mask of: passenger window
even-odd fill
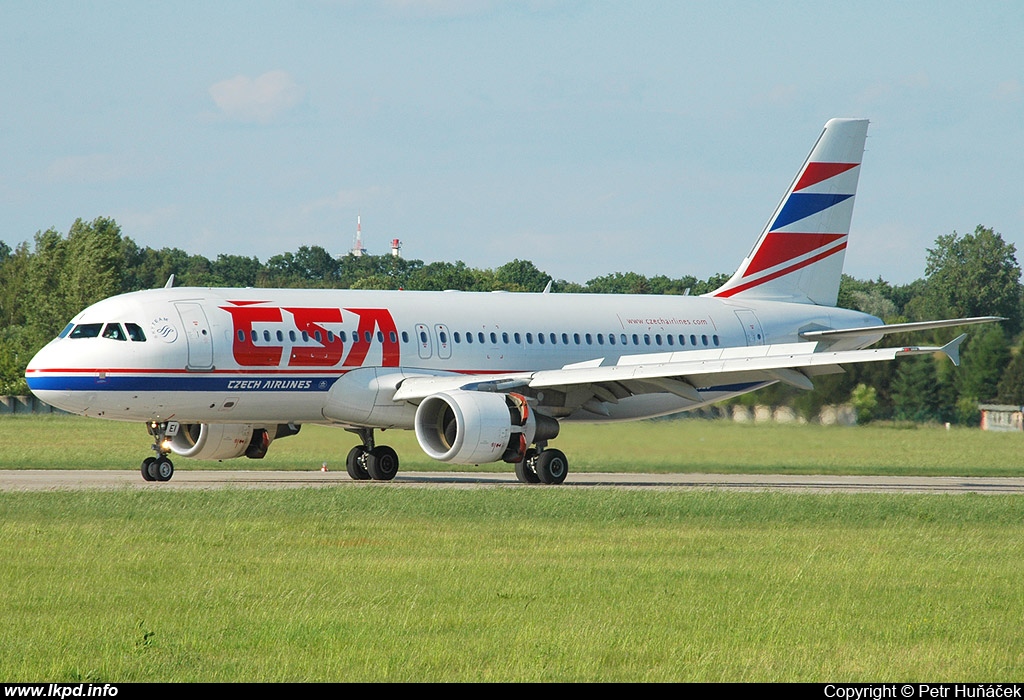
[[[126,323],[125,325],[129,338],[134,342],[146,342],[146,337],[143,330],[139,325],[132,323]]]
[[[103,336],[105,338],[121,341],[126,341],[127,337],[119,324],[115,323],[108,323],[104,329]]]
[[[80,324],[73,329],[69,337],[73,339],[88,338],[98,337],[103,324],[96,323],[94,324]]]

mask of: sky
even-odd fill
[[[268,257],[317,245],[340,257],[352,248],[359,216],[364,248],[379,255],[398,237],[403,257],[495,268],[514,259],[529,260],[552,277],[580,283],[615,272],[701,278],[733,271],[747,254],[829,117],[865,117],[871,121],[844,271],[856,277],[905,284],[925,276],[926,253],[940,235],[992,227],[1024,254],[1024,2],[866,1],[853,2],[456,0],[136,2],[5,0],[0,9],[0,239],[12,247],[51,227],[65,234],[77,218],[112,217],[139,246],[178,248],[214,259],[220,254]]]

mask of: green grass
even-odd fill
[[[693,418],[606,425],[566,424],[553,444],[568,454],[571,471],[869,474],[898,475],[1017,476],[1024,474],[1024,434],[987,432],[971,428],[877,425],[850,427],[804,425],[742,424]],[[133,469],[150,453],[151,439],[142,425],[67,416],[0,416],[0,469],[48,468]],[[309,425],[297,436],[274,442],[265,460],[231,460],[221,463],[176,459],[176,469],[265,469],[298,470],[319,469],[325,461],[333,469],[343,469],[345,455],[358,439],[342,429]],[[403,470],[435,470],[447,467],[425,457],[409,431],[378,431],[378,443],[392,445],[399,453]],[[483,471],[511,471],[511,466],[501,463],[468,468]]]
[[[517,488],[436,489],[368,483],[359,488],[195,491],[143,490],[0,493],[0,679],[7,681],[822,681],[1024,681],[1024,501],[1016,496],[750,493],[720,491]],[[568,425],[557,441],[577,471],[665,471],[999,475],[1019,475],[1022,435],[936,427],[743,425],[692,419],[603,426]],[[0,417],[0,468],[136,468],[151,442],[142,427],[77,417]],[[177,468],[318,469],[324,460],[337,470],[356,438],[341,430],[308,425],[299,436],[274,443],[265,461],[177,462]],[[405,469],[436,469],[440,466],[422,456],[411,433],[387,431],[379,439],[398,448]]]
[[[0,494],[0,619],[0,677],[7,681],[890,681],[1024,681],[1024,510],[1019,498],[1007,496],[942,496],[747,494],[713,491],[640,491],[518,488],[445,490],[368,485],[364,488],[269,491],[227,490],[202,492],[126,491]]]

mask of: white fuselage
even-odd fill
[[[361,395],[343,399],[345,375],[361,378],[353,386],[365,387],[388,375],[391,387],[403,376],[460,374],[496,377],[510,373],[554,369],[577,363],[615,364],[621,356],[689,352],[799,341],[803,331],[876,325],[879,320],[859,312],[806,304],[680,296],[324,290],[168,288],[125,294],[94,304],[76,317],[62,336],[49,343],[30,363],[26,375],[33,392],[48,403],[74,413],[125,421],[324,423],[382,426],[377,420],[359,418]],[[670,393],[636,396],[609,406],[607,415],[560,409],[555,402],[549,411],[558,418],[626,420],[676,412],[765,386],[761,383],[700,387],[700,403]],[[384,427],[411,427],[414,407],[386,419]],[[328,402],[342,400],[357,405],[352,413],[328,409]]]

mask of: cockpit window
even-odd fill
[[[121,341],[127,341],[127,336],[119,323],[107,323],[103,333],[103,337],[106,338]]]
[[[61,332],[58,336],[58,338],[62,338],[66,337],[74,326],[74,323],[68,323],[67,325]]]
[[[88,324],[80,324],[73,329],[69,336],[71,339],[90,338],[98,337],[102,328],[103,324],[97,323],[92,323]]]
[[[135,342],[146,342],[146,337],[142,329],[139,325],[132,323],[125,323],[125,327],[131,340]]]

